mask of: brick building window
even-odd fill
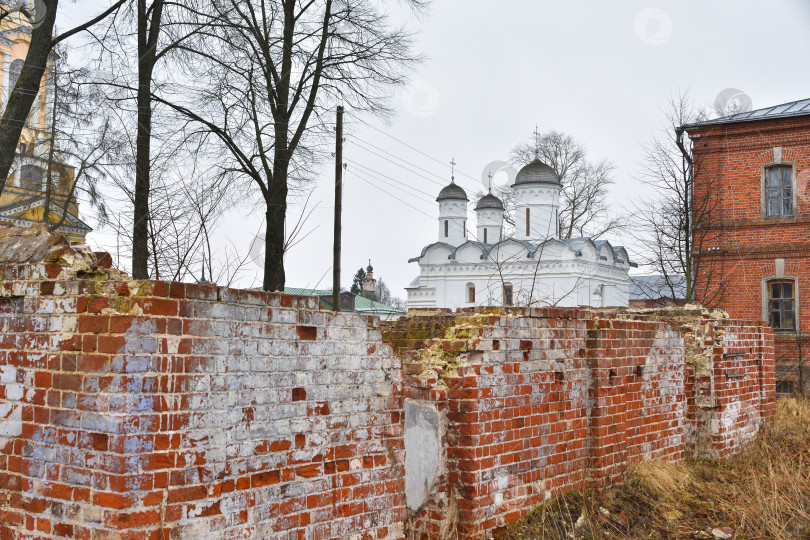
[[[785,380],[777,381],[775,390],[776,394],[783,395],[794,395],[794,388],[793,381]]]
[[[773,166],[765,169],[765,209],[767,217],[790,217],[794,216],[793,201],[792,166]]]
[[[510,284],[504,284],[503,289],[503,304],[506,306],[513,306],[513,286]]]
[[[776,330],[787,332],[795,332],[796,328],[795,319],[795,285],[794,281],[777,280],[768,282],[768,315],[769,325]]]

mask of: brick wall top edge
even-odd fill
[[[486,307],[460,308],[454,311],[447,309],[423,310],[409,310],[407,318],[414,321],[427,320],[445,321],[459,317],[468,317],[472,315],[488,315],[498,317],[517,317],[567,319],[590,319],[595,317],[613,319],[633,319],[642,320],[646,319],[667,320],[680,317],[697,318],[703,318],[709,320],[731,320],[727,314],[721,311],[707,309],[700,306],[687,306],[685,307],[667,307],[642,309],[634,308],[572,308],[538,307],[534,308],[522,307]],[[740,321],[734,323],[750,325],[761,325],[760,321]]]
[[[0,285],[0,297],[21,296],[99,296],[136,298],[163,298],[175,300],[201,300],[245,305],[320,310],[320,302],[316,296],[299,296],[253,289],[240,289],[208,284],[133,279],[128,275],[112,267],[112,259],[108,253],[94,253],[86,246],[70,245],[62,236],[49,234],[43,225],[29,227],[0,227],[0,277],[4,281]],[[350,314],[365,319],[370,327],[379,327],[379,318],[361,314]],[[46,283],[60,283],[60,288]]]

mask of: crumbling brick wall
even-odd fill
[[[445,313],[438,318],[413,316],[386,327],[385,338],[406,358],[405,403],[425,417],[434,414],[438,419],[432,426],[405,418],[407,530],[415,537],[444,538],[486,538],[495,530],[524,516],[535,506],[553,496],[590,485],[603,485],[620,477],[628,464],[641,459],[682,460],[685,456],[724,459],[738,452],[774,413],[773,332],[760,323],[735,321],[696,308],[620,313],[554,309],[502,310],[460,311],[453,325]],[[429,471],[409,469],[409,450],[424,447],[425,432],[432,429],[441,453],[427,462],[437,464]]]
[[[770,329],[699,310],[623,312],[554,309],[447,311],[412,316],[381,328],[379,319],[323,311],[316,299],[200,285],[133,280],[111,268],[109,256],[71,247],[56,237],[20,231],[0,233],[0,527],[0,538],[485,538],[553,495],[618,479],[628,463],[640,459],[727,458],[740,451],[774,412],[773,334]]]
[[[401,368],[399,360],[381,343],[379,320],[319,310],[317,299],[199,285],[132,280],[98,265],[93,254],[81,254],[50,238],[34,237],[25,239],[43,261],[33,265],[3,265],[0,298],[0,528],[1,538],[59,537],[82,538],[350,538],[398,538],[402,536],[402,441],[400,412]]]

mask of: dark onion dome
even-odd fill
[[[536,159],[522,168],[517,174],[515,182],[513,186],[518,185],[542,183],[561,185],[559,177],[552,167],[547,165],[538,159]]]
[[[449,200],[461,200],[468,201],[467,195],[465,191],[461,187],[457,185],[453,182],[449,185],[442,189],[439,195],[436,200],[438,201]]]
[[[494,209],[503,211],[504,207],[502,201],[491,193],[488,193],[479,200],[474,210],[490,209]]]
[[[373,266],[372,268],[371,264],[369,260],[369,264],[367,268],[366,267],[366,272],[369,273],[373,272]]]

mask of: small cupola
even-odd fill
[[[454,174],[455,161],[451,161],[452,168],[451,183],[441,190],[436,200],[439,204],[439,241],[456,247],[467,241],[466,227],[468,198],[465,190],[455,183]]]
[[[495,244],[501,240],[504,209],[503,201],[491,193],[491,185],[490,190],[487,194],[480,198],[475,207],[477,218],[477,237],[478,241],[484,244]]]
[[[535,159],[520,170],[517,175],[515,181],[511,186],[515,197],[515,238],[535,242],[556,236],[558,225],[558,213],[560,202],[560,192],[562,188],[560,177],[554,169],[540,160],[539,143],[535,155]]]

